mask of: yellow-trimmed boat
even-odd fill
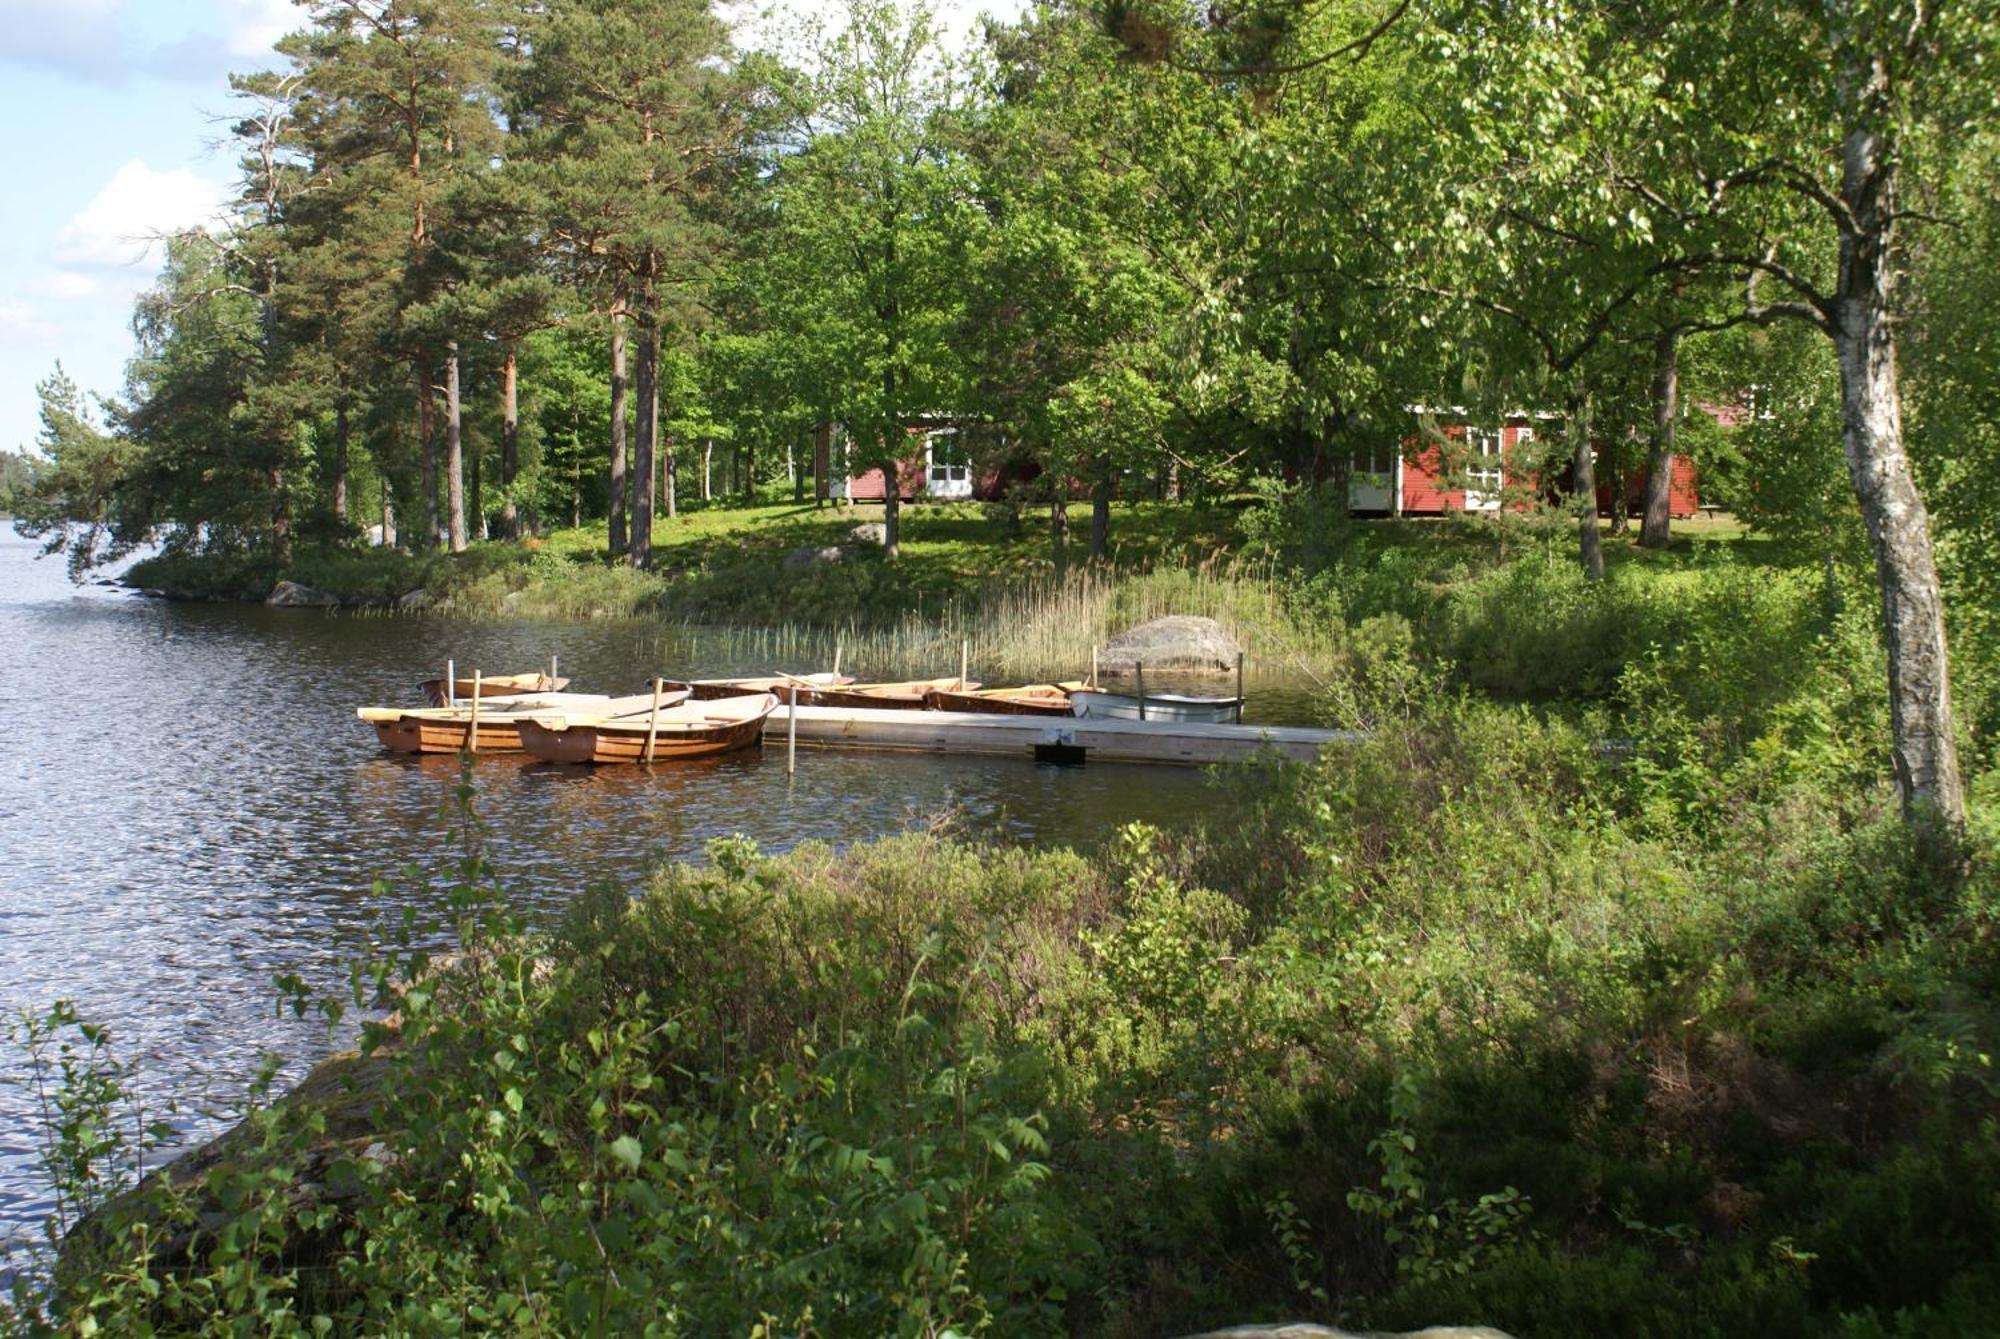
[[[778,697],[768,692],[727,698],[692,701],[655,713],[649,711],[615,717],[582,713],[538,713],[523,717],[518,725],[521,742],[528,753],[550,762],[603,764],[677,761],[716,756],[760,745],[765,719],[778,707]]]
[[[472,706],[411,709],[362,707],[356,710],[359,719],[374,726],[381,744],[390,751],[408,753],[516,753],[524,751],[519,726],[522,719],[531,713],[565,710],[591,713],[612,718],[651,711],[655,695],[648,693],[615,698],[601,695],[552,693],[495,700],[481,699],[476,714]],[[679,688],[663,693],[659,702],[668,710],[687,700],[687,689]]]
[[[1082,681],[963,691],[952,689],[935,689],[929,695],[926,705],[933,710],[990,714],[1046,716],[1073,716],[1071,694],[1087,687]]]

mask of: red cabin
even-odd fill
[[[912,449],[897,465],[898,494],[902,500],[997,499],[1020,472],[974,466],[961,440],[958,422],[945,418],[919,418],[906,425]],[[880,502],[886,490],[884,471],[878,468],[852,473],[852,453],[846,430],[837,423],[823,423],[814,434],[814,471],[817,498]]]
[[[1449,441],[1463,444],[1459,470],[1448,469],[1444,450],[1436,443],[1407,438],[1400,453],[1381,449],[1373,459],[1357,459],[1350,477],[1349,506],[1352,512],[1401,515],[1500,510],[1509,484],[1538,491],[1536,476],[1521,459],[1521,449],[1536,439],[1541,429],[1527,415],[1514,415],[1495,426],[1462,422],[1442,424],[1440,430]],[[1693,517],[1700,505],[1693,461],[1676,454],[1670,483],[1670,514],[1679,520]],[[1643,472],[1626,482],[1627,510],[1636,512],[1642,504],[1646,481]],[[1614,498],[1610,484],[1597,487],[1599,514],[1612,515]]]

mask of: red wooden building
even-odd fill
[[[1442,433],[1454,446],[1450,463],[1440,444],[1407,438],[1400,452],[1380,448],[1372,459],[1357,459],[1350,477],[1349,508],[1358,514],[1431,515],[1452,512],[1498,511],[1507,501],[1510,484],[1517,490],[1512,505],[1524,505],[1523,492],[1540,492],[1537,476],[1524,458],[1541,430],[1528,416],[1514,416],[1493,427],[1460,422],[1441,425]],[[1682,519],[1694,516],[1700,504],[1693,461],[1677,454],[1673,459],[1670,498],[1670,515]],[[1625,481],[1625,510],[1635,512],[1641,507],[1647,478],[1642,472]],[[1601,483],[1596,490],[1599,514],[1613,515],[1615,498],[1611,484]]]
[[[948,418],[920,418],[906,426],[912,449],[899,463],[897,474],[898,493],[902,500],[996,499],[1018,473],[974,465],[962,440],[959,423]],[[821,499],[882,502],[886,489],[885,472],[877,467],[855,473],[853,448],[844,428],[837,423],[821,424],[814,434],[814,461],[815,497]]]

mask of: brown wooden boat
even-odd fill
[[[1070,694],[1085,687],[1081,681],[965,691],[935,689],[928,695],[927,706],[934,710],[995,714],[1049,716],[1071,716],[1073,712]]]
[[[779,705],[776,696],[768,692],[727,698],[689,701],[653,717],[650,712],[613,718],[599,715],[542,713],[521,718],[519,731],[523,746],[534,756],[548,761],[571,763],[635,763],[645,761],[650,736],[653,762],[676,761],[720,755],[760,744],[765,720]]]
[[[473,713],[471,706],[414,709],[396,708],[358,708],[357,718],[374,725],[382,746],[396,752],[423,753],[515,753],[524,751],[519,724],[529,714],[563,710],[589,713],[618,719],[635,712],[649,714],[654,700],[651,693],[614,698],[600,695],[555,693],[534,697],[479,701],[475,749]],[[664,711],[678,706],[687,699],[685,688],[665,692],[660,699]]]
[[[690,682],[691,695],[696,701],[714,700],[761,693],[770,693],[778,697],[781,703],[789,702],[794,692],[800,693],[800,705],[810,705],[814,700],[813,694],[817,689],[848,685],[854,682],[853,677],[822,672],[808,675],[780,674],[739,678],[699,680]]]
[[[470,700],[476,694],[481,698],[507,697],[562,691],[571,681],[566,677],[553,677],[537,672],[521,674],[455,678],[454,696],[458,700]],[[419,686],[426,702],[433,707],[446,707],[450,705],[445,692],[445,680],[441,677],[422,682]]]
[[[980,687],[979,683],[954,677],[887,683],[857,684],[847,687],[817,689],[800,693],[800,705],[872,709],[922,709],[927,705],[929,696],[936,691],[970,692]]]

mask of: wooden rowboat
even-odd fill
[[[524,751],[519,724],[529,714],[561,710],[584,712],[620,719],[632,713],[650,713],[654,699],[651,693],[614,698],[600,695],[557,693],[493,701],[481,697],[475,739],[472,707],[410,708],[358,708],[357,717],[374,726],[382,746],[392,751],[408,753],[516,753]],[[664,710],[679,706],[688,697],[685,688],[664,693],[660,700]]]
[[[928,705],[929,696],[937,691],[968,692],[980,688],[979,682],[950,677],[888,683],[860,684],[845,687],[799,690],[800,705],[871,709],[920,709]]]
[[[807,675],[780,674],[739,678],[697,680],[690,683],[693,699],[699,701],[714,700],[761,693],[775,694],[781,702],[788,702],[795,691],[801,693],[801,705],[811,704],[814,700],[812,693],[815,689],[848,685],[854,683],[853,677],[823,672]]]
[[[1214,697],[1171,694],[1147,694],[1142,698],[1135,694],[1116,693],[1097,689],[1085,689],[1072,693],[1073,712],[1078,717],[1194,723],[1240,723],[1243,703],[1242,697]]]
[[[1071,694],[1085,687],[1081,681],[967,691],[936,689],[929,694],[927,706],[935,710],[996,714],[1069,717],[1073,715]]]
[[[536,672],[521,674],[455,678],[454,697],[458,700],[470,700],[476,692],[480,699],[562,691],[571,681],[566,677],[554,677]],[[423,681],[419,686],[426,702],[432,707],[445,707],[450,705],[445,692],[445,680],[440,678]]]
[[[522,718],[518,733],[527,752],[546,761],[570,763],[633,763],[646,761],[649,738],[653,762],[678,761],[719,755],[761,744],[764,721],[779,704],[773,693],[764,693],[688,702],[653,716],[649,711],[615,718],[598,715],[543,713]]]

